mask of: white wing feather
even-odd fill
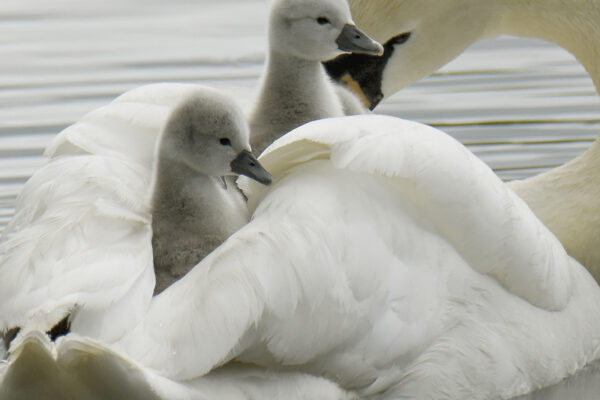
[[[77,316],[73,320],[73,329],[107,340],[118,338],[135,320],[149,303],[154,283],[152,260],[150,218],[145,194],[149,183],[145,170],[116,158],[87,155],[54,159],[36,173],[27,183],[18,200],[17,213],[5,230],[0,249],[3,259],[0,269],[0,312],[3,329],[19,326],[29,329],[48,330],[68,313],[75,310]]]

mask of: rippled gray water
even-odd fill
[[[245,106],[249,105],[261,71],[265,53],[266,0],[107,0],[102,2],[89,0],[1,0],[0,12],[0,229],[12,215],[15,199],[25,180],[44,162],[43,148],[54,135],[89,111],[108,102],[124,91],[146,83],[164,81],[197,82],[221,88],[234,94]],[[460,140],[507,180],[526,177],[559,165],[583,152],[600,131],[600,101],[586,72],[568,53],[553,45],[537,40],[503,37],[478,43],[435,75],[407,88],[379,106],[376,112],[420,121],[440,127]],[[565,399],[598,400],[600,391],[600,366],[591,367],[568,382],[527,397],[536,400]]]

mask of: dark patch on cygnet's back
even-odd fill
[[[383,74],[388,62],[394,51],[395,46],[405,42],[410,38],[411,32],[405,32],[389,39],[384,45],[384,51],[383,55],[379,56],[360,54],[343,54],[330,61],[322,62],[329,76],[337,82],[346,86],[357,94],[369,109],[373,110],[383,98],[383,94],[381,89]]]
[[[20,327],[14,327],[4,332],[2,332],[2,337],[5,348],[8,352],[10,345],[15,338],[17,336],[21,329]]]
[[[52,341],[55,341],[58,337],[66,335],[70,332],[70,327],[71,323],[69,319],[71,314],[68,314],[48,331],[46,333]],[[21,331],[21,327],[13,327],[2,333],[2,337],[4,345],[6,350],[9,350],[10,345],[19,333]]]
[[[68,314],[48,331],[46,332],[49,336],[52,341],[55,341],[58,337],[63,336],[69,333],[71,324],[70,319],[70,314]]]

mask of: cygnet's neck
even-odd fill
[[[198,230],[196,222],[210,216],[211,199],[219,192],[223,190],[217,183],[214,178],[204,174],[198,173],[184,164],[172,160],[160,159],[156,174],[152,200],[153,216],[153,225],[160,226],[176,225],[183,230]],[[165,216],[169,218],[160,218]]]
[[[155,294],[159,293],[186,273],[234,232],[243,226],[247,221],[247,207],[235,188],[224,188],[220,179],[199,173],[180,162],[159,157],[155,175],[152,202],[152,222],[153,236],[152,241],[156,279]]]
[[[336,94],[332,83],[327,76],[321,62],[299,58],[290,54],[271,49],[269,55],[260,93],[257,103],[250,118],[251,136],[251,146],[255,152],[260,153],[270,144],[284,134],[297,127],[307,122],[321,118],[343,116],[342,105]]]

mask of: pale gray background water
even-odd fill
[[[108,102],[124,91],[146,83],[164,81],[197,82],[219,87],[235,95],[245,106],[249,105],[261,71],[265,53],[266,0],[52,0],[1,0],[0,5],[0,229],[12,215],[15,198],[26,179],[44,162],[43,148],[54,135],[89,111]],[[586,72],[568,53],[554,45],[537,40],[503,37],[478,43],[438,73],[406,89],[384,103],[376,111],[439,126],[466,144],[505,179],[524,178],[563,163],[584,151],[600,131],[600,101]],[[595,365],[563,384],[526,397],[537,400],[597,400],[600,396],[600,367]]]

